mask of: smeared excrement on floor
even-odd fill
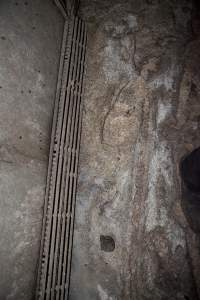
[[[83,125],[75,232],[71,289],[71,299],[103,300],[126,299],[142,300],[185,299],[200,299],[200,276],[199,235],[195,233],[188,220],[187,213],[182,206],[182,195],[180,173],[180,161],[199,146],[200,108],[199,66],[200,62],[199,50],[200,46],[198,14],[194,3],[187,1],[85,1],[81,5],[81,15],[88,23],[89,37],[86,86],[84,105]],[[105,251],[112,248],[113,251]]]

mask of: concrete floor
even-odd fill
[[[49,143],[56,82],[57,77],[59,56],[63,27],[63,19],[52,0],[31,0],[23,1],[1,0],[0,5],[0,196],[0,210],[1,214],[0,223],[1,236],[0,241],[0,299],[28,300],[33,298],[40,240],[41,223],[47,165]]]
[[[200,78],[199,66],[200,62],[200,24],[192,1],[182,0],[178,1],[142,0],[82,0],[80,12],[88,26],[88,56],[81,145],[74,242],[71,283],[71,300],[200,300],[200,257],[199,253],[200,239],[190,228],[181,206],[179,163],[182,157],[200,145],[200,90],[199,86]]]
[[[200,300],[200,238],[192,231],[182,210],[178,168],[181,158],[200,145],[200,117],[200,74],[199,69],[200,25],[194,17],[194,7],[190,1],[129,0],[82,0],[80,13],[87,22],[89,31],[86,88],[84,103],[83,126],[73,255],[70,300]],[[0,188],[1,195],[0,208],[1,215],[0,222],[1,235],[0,242],[0,299],[29,300],[34,296],[41,227],[48,153],[54,98],[63,25],[63,19],[51,0],[4,1],[0,2]]]

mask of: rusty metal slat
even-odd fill
[[[68,16],[66,8],[66,4],[65,1],[61,0],[54,0],[55,3],[60,10],[64,18],[67,19]]]
[[[46,190],[46,196],[48,199],[48,206],[47,211],[45,211],[46,215],[45,234],[45,240],[44,247],[43,251],[46,258],[45,262],[44,263],[42,273],[44,277],[42,279],[43,286],[42,287],[42,294],[44,294],[45,287],[46,271],[47,266],[48,262],[48,252],[49,248],[51,227],[47,225],[51,225],[51,220],[53,205],[53,201],[52,196],[53,192],[52,188],[54,179],[56,177],[54,173],[57,171],[57,167],[58,151],[54,148],[59,148],[58,142],[59,144],[60,140],[59,137],[57,133],[58,131],[59,133],[59,128],[58,119],[62,120],[62,116],[61,118],[60,115],[62,111],[62,102],[61,104],[62,99],[61,95],[63,90],[63,82],[65,82],[66,81],[67,73],[63,65],[63,72],[61,80],[61,87],[59,97],[60,97],[59,102],[59,106],[57,114],[56,125],[56,132],[54,133],[54,137],[52,141],[53,145],[53,152],[52,163],[50,167],[49,166],[50,171],[49,182],[50,182]],[[66,53],[66,43],[65,41],[64,57],[65,59]],[[67,38],[68,40],[69,38],[69,31],[68,29]]]
[[[66,137],[68,136],[69,130],[69,126],[67,126],[67,131],[65,128],[65,131],[63,135],[64,142],[63,153],[64,157],[62,160],[61,179],[59,187],[59,190],[56,196],[59,198],[58,205],[58,212],[61,213],[63,196],[62,198],[61,196],[61,191],[63,187],[63,182],[62,178],[66,177],[65,176],[65,172],[66,156],[64,149],[65,149],[68,142]],[[57,260],[58,252],[58,248],[60,241],[60,234],[61,236],[60,230],[62,219],[59,220],[61,221],[57,223],[55,242],[55,251],[54,255],[53,272],[51,295],[51,299],[53,299],[54,295],[55,287],[55,281],[56,277],[57,265],[58,261]],[[71,86],[73,85],[68,85],[71,87],[70,91],[67,92],[66,101],[69,102],[69,107],[68,114],[65,114],[64,122],[63,122],[65,125],[70,123],[71,119],[71,112],[70,108],[73,104],[72,98],[71,100],[70,98],[70,94],[73,87]],[[74,68],[73,69],[72,81],[76,80],[76,76]],[[78,32],[77,39],[79,39],[80,31],[80,26],[78,23],[78,27],[77,32]],[[75,56],[74,65],[76,64],[77,50],[77,46],[76,44]]]
[[[62,281],[63,276],[62,275],[61,273],[63,269],[63,267],[66,263],[66,260],[65,260],[66,256],[63,257],[64,253],[67,253],[64,251],[65,243],[65,229],[67,233],[67,231],[65,222],[67,221],[65,219],[64,222],[62,229],[62,238],[61,253],[60,258],[63,258],[64,260],[64,261],[60,260],[59,264],[58,277],[58,286],[64,286],[64,284]],[[70,195],[66,194],[68,193],[69,180],[67,180],[65,188],[65,198],[66,198],[64,210],[67,210],[68,212],[68,213],[70,219],[70,214],[68,209],[68,205],[70,201]],[[68,158],[67,171],[66,169],[67,174],[67,178],[69,178],[70,171],[71,157],[71,153],[70,156]],[[72,141],[72,134],[70,138],[70,143],[69,147],[72,148],[73,148]],[[58,295],[57,294],[57,299],[59,299],[59,295]],[[73,128],[72,130],[71,128],[71,134],[72,132]],[[77,82],[76,85],[78,84]],[[74,120],[74,115],[73,118]],[[75,111],[74,112],[75,114]],[[59,294],[59,291],[58,293]]]
[[[68,143],[66,143],[65,148],[66,154],[64,158],[64,173],[66,173],[66,169],[67,167],[66,163],[67,159],[70,154],[70,152],[73,152],[73,150],[69,147]],[[62,186],[63,187],[66,186],[65,185],[65,181],[66,179],[64,175],[62,178],[63,179]],[[63,200],[64,194],[64,188],[63,188],[62,188],[61,193],[62,191],[61,195],[61,199]],[[72,177],[76,176],[76,174],[70,173],[69,172],[68,177],[74,176]],[[61,238],[61,233],[60,235],[60,247],[58,248],[62,248],[61,245],[62,247]],[[61,223],[62,227],[62,229],[64,225],[66,220],[62,220],[63,223]],[[62,208],[65,212],[66,208],[62,206],[61,208]],[[64,200],[63,202],[62,200],[62,205],[64,205]],[[63,255],[59,256],[62,257],[62,256]]]
[[[51,204],[49,211],[47,212],[48,216],[48,224],[46,224],[47,229],[46,232],[48,233],[46,238],[47,240],[44,251],[46,252],[47,258],[45,262],[44,274],[43,281],[43,287],[42,291],[44,295],[46,288],[46,284],[47,272],[49,261],[49,248],[51,240],[51,218],[53,213],[54,199],[54,183],[56,179],[57,174],[57,169],[58,151],[60,147],[60,139],[59,134],[60,126],[58,126],[60,122],[59,123],[59,119],[62,120],[62,117],[60,117],[62,111],[63,101],[63,96],[62,98],[63,91],[63,87],[61,91],[60,97],[62,101],[61,105],[59,106],[59,110],[57,123],[57,127],[58,135],[56,131],[55,137],[54,152],[54,160],[53,169],[51,175],[51,184],[49,190],[49,197]],[[67,73],[65,69],[65,74],[63,74],[62,82],[67,80],[68,72]],[[65,51],[65,55],[63,56],[66,56],[66,48]],[[69,31],[68,33],[68,40],[69,38]]]
[[[54,209],[55,201],[55,191],[57,176],[58,168],[58,164],[61,147],[61,132],[63,120],[63,116],[65,103],[65,99],[66,87],[69,75],[69,71],[71,63],[71,59],[73,51],[71,44],[71,40],[74,32],[71,27],[69,22],[68,27],[67,45],[65,51],[64,70],[62,79],[62,83],[60,97],[60,104],[58,113],[56,133],[54,143],[54,151],[55,156],[54,157],[51,176],[51,180],[49,190],[49,202],[50,204],[48,212],[47,210],[46,235],[46,242],[44,250],[47,257],[44,267],[43,290],[43,294],[46,291],[45,299],[48,299],[49,295],[48,290],[49,271],[49,267],[53,258],[50,254],[52,241],[52,217]]]
[[[38,272],[37,284],[36,297],[40,296],[38,294],[41,289],[41,279],[44,260],[44,256],[43,254],[44,250],[45,238],[45,233],[46,229],[45,226],[47,217],[46,213],[48,208],[49,202],[49,195],[47,191],[48,191],[50,187],[51,177],[52,168],[53,164],[54,148],[54,142],[57,124],[57,119],[59,107],[60,97],[61,84],[62,82],[63,70],[65,51],[68,32],[68,25],[69,24],[65,23],[63,35],[63,40],[61,50],[60,62],[59,67],[59,71],[58,75],[56,93],[54,109],[53,121],[52,126],[51,141],[49,155],[49,163],[47,176],[46,189],[44,205],[44,210],[42,228],[42,232],[41,241],[39,261]]]
[[[71,213],[73,194],[72,186],[74,182],[74,177],[70,178],[69,177],[68,186],[67,184],[68,190],[68,199],[69,197],[68,206],[68,210],[70,217],[66,220],[67,222],[67,226],[66,231],[68,234],[67,238],[65,238],[65,249],[64,253],[67,253],[64,258],[63,270],[62,275],[62,281],[61,285],[64,286],[66,281],[66,272],[68,269],[68,254],[70,229],[71,218],[72,218]],[[77,125],[79,116],[79,106],[80,104],[76,95],[75,97],[76,105],[75,115],[73,116],[74,122],[73,134],[71,138],[72,149],[73,148],[75,148],[76,144],[76,139],[75,139],[77,132]],[[75,158],[74,151],[73,151],[70,156],[69,172],[73,172],[74,162]],[[61,299],[63,299],[65,293],[65,289],[61,291]],[[80,63],[79,64],[78,66],[79,70],[79,75],[80,73]],[[81,55],[82,53],[82,48],[81,50]],[[81,58],[80,56],[80,61],[81,63]]]
[[[86,35],[84,23],[77,17],[71,17],[69,21],[65,24],[61,54],[56,96],[56,100],[55,106],[49,161],[45,200],[40,258],[37,287],[36,299],[44,300],[63,299],[67,299],[68,295],[71,261],[71,255],[73,236],[73,229],[75,206],[75,200],[77,177],[81,123],[81,103],[84,68],[84,62],[86,43]]]
[[[75,212],[76,193],[77,183],[77,175],[74,179],[72,194],[73,199],[72,197],[71,217],[71,221],[69,233],[69,237],[68,256],[68,260],[66,277],[66,282],[68,286],[66,287],[65,292],[65,299],[67,299],[69,295],[69,290],[70,278],[72,253],[73,239],[74,224]],[[84,83],[83,83],[85,64],[85,57],[86,49],[84,49],[83,57],[82,69],[80,73],[82,74],[82,80],[81,78],[82,85],[80,88],[81,90],[79,94],[78,92],[79,110],[79,117],[76,127],[77,125],[77,130],[76,135],[77,133],[76,142],[76,149],[79,154],[80,146],[81,130],[82,112],[81,93],[82,95]],[[78,165],[79,159],[78,155],[76,161],[75,159],[74,168],[74,173],[78,174]],[[86,44],[87,37],[85,33],[85,46]]]
[[[75,15],[76,16],[78,11],[79,5],[80,0],[54,0],[55,4],[57,5],[65,19],[70,18],[70,17]]]
[[[69,140],[71,133],[71,131],[72,117],[71,117],[70,122],[70,126],[69,130],[67,134],[65,149],[65,162],[64,164],[65,168],[64,172],[66,173],[66,178],[63,178],[63,185],[64,187],[67,183],[69,179],[69,177],[66,170],[67,166],[65,165],[69,163],[69,154],[70,154],[68,150]],[[58,268],[57,285],[58,287],[59,277],[59,271],[62,265],[62,251],[60,251],[59,258]],[[63,188],[62,191],[62,197],[64,204],[63,211],[67,212],[66,211],[65,202],[69,199],[65,199],[64,190],[66,188]],[[65,223],[65,218],[62,223],[61,236],[60,249],[62,249],[63,240],[62,239],[63,223]],[[72,86],[70,90],[70,95],[69,95],[71,98],[71,93],[73,88]],[[74,107],[73,105],[73,110],[71,115],[72,116],[73,115]],[[71,99],[71,101],[74,105],[73,100],[73,99]],[[57,296],[58,298],[58,295]]]
[[[62,121],[61,132],[61,138],[60,145],[58,162],[57,175],[55,184],[54,197],[54,204],[53,213],[57,212],[59,199],[59,193],[61,178],[62,165],[63,161],[64,147],[64,138],[65,126],[64,122],[66,113],[66,109],[65,109],[69,102],[69,99],[66,99],[66,92],[65,94],[64,105],[62,109],[63,109]],[[52,286],[51,285],[52,274],[52,270],[54,259],[55,238],[57,222],[57,219],[53,219],[52,226],[51,239],[50,254],[50,258],[48,268],[48,275],[47,288],[46,286],[47,292],[46,299],[49,299],[51,291]],[[72,53],[70,67],[69,74],[69,78],[68,80],[71,78],[73,70],[73,66],[75,62],[75,54],[76,50],[75,47],[75,43],[72,43]],[[78,23],[76,19],[75,22],[75,28],[74,33],[75,31],[75,37],[77,34],[77,29]]]

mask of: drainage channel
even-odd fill
[[[71,16],[65,23],[58,78],[54,112],[49,160],[45,201],[43,223],[43,227],[37,286],[36,299],[42,300],[55,299],[57,300],[68,299],[70,278],[71,260],[73,237],[77,178],[81,128],[82,100],[84,83],[86,42],[87,37],[85,24],[80,18]]]

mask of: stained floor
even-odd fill
[[[200,298],[200,278],[199,235],[192,230],[187,218],[187,210],[183,210],[179,166],[182,158],[199,146],[200,137],[199,70],[200,28],[193,1],[182,0],[178,1],[140,0],[131,1],[113,0],[82,0],[80,13],[88,25],[88,57],[79,176],[72,270],[70,300],[195,300]],[[1,212],[0,225],[1,230],[0,247],[0,299],[27,300],[32,299],[35,289],[35,279],[40,238],[42,211],[54,98],[63,25],[63,18],[50,0],[4,1],[0,3],[0,183],[1,196],[0,207]]]
[[[71,299],[76,300],[117,300],[172,300],[200,299],[200,278],[199,235],[193,232],[188,221],[188,211],[183,211],[179,166],[181,159],[199,146],[200,141],[199,130],[200,126],[199,51],[200,38],[199,21],[194,1],[173,1],[145,0],[125,1],[121,0],[99,1],[83,0],[81,6],[82,17],[87,21],[89,34],[88,39],[88,57],[80,166],[72,272]]]

